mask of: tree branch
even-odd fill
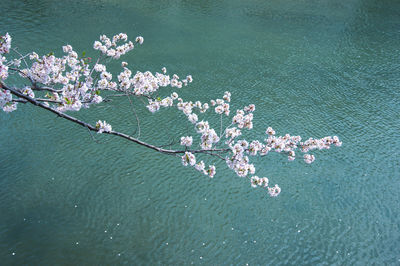
[[[87,128],[91,131],[99,132],[99,129],[92,125],[76,118],[61,112],[48,106],[47,106],[33,98],[30,97],[20,92],[16,89],[8,87],[5,83],[0,81],[1,88],[11,91],[10,92],[14,95],[25,100],[30,103],[34,105],[47,110],[59,116],[60,117],[70,121]],[[103,134],[108,134],[117,136],[126,139],[135,143],[156,151],[162,153],[174,155],[172,154],[182,154],[188,151],[192,153],[200,153],[211,154],[211,152],[227,152],[231,149],[221,149],[201,150],[174,150],[161,148],[145,142],[139,140],[129,135],[120,132],[114,131],[110,131],[108,132],[104,131]],[[215,153],[211,155],[216,155]]]

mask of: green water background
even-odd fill
[[[289,163],[286,158],[274,153],[255,162],[258,174],[281,186],[282,192],[278,198],[269,198],[263,190],[251,188],[247,180],[239,178],[221,162],[216,161],[217,176],[210,179],[182,166],[178,158],[163,155],[116,138],[95,135],[100,144],[93,141],[85,129],[28,105],[20,105],[16,112],[0,115],[0,256],[2,265],[108,265],[117,264],[140,265],[169,264],[253,265],[280,264],[395,265],[400,263],[400,170],[400,118],[399,114],[400,86],[400,2],[370,0],[230,1],[151,1],[105,0],[95,1],[5,0],[0,7],[0,33],[10,32],[14,44],[23,52],[36,51],[41,54],[52,51],[61,56],[61,46],[69,43],[78,51],[94,52],[90,47],[100,34],[127,33],[131,38],[142,34],[146,43],[124,58],[133,70],[158,71],[164,66],[172,73],[193,75],[195,82],[177,92],[185,99],[205,101],[221,97],[226,89],[232,92],[232,111],[252,102],[256,105],[254,128],[248,138],[262,138],[266,127],[271,126],[280,134],[288,133],[305,137],[340,136],[343,147],[316,153],[316,161],[310,166],[299,160]],[[141,122],[143,139],[160,145],[188,132],[183,116],[172,109],[151,115],[143,108],[137,107]],[[128,133],[135,131],[135,120],[125,99],[118,99],[109,104],[100,104],[75,115],[92,123],[100,119],[109,121],[115,129]],[[215,127],[219,121],[206,115]]]

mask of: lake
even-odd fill
[[[343,147],[314,152],[317,160],[309,166],[300,158],[292,162],[276,152],[253,160],[259,176],[267,176],[272,184],[279,184],[283,192],[276,198],[268,197],[266,190],[252,188],[247,180],[239,177],[217,158],[204,158],[208,164],[216,163],[217,175],[211,179],[181,164],[180,158],[164,155],[115,137],[94,134],[95,142],[88,131],[45,111],[23,104],[12,114],[0,113],[0,257],[3,265],[188,265],[400,265],[400,1],[376,0],[314,0],[184,1],[75,0],[65,1],[35,0],[4,0],[1,6],[0,33],[9,32],[13,39],[13,46],[25,53],[32,51],[62,55],[62,45],[70,44],[78,51],[94,57],[93,43],[102,34],[113,35],[124,31],[132,39],[141,34],[145,42],[123,58],[132,70],[160,72],[162,67],[183,77],[190,73],[194,80],[191,85],[175,91],[186,100],[206,102],[221,97],[228,89],[232,94],[231,112],[249,104],[255,104],[254,129],[246,134],[249,139],[264,139],[267,126],[273,127],[279,135],[301,135],[303,139],[337,135],[343,143]],[[192,131],[181,112],[170,108],[151,115],[139,100],[133,100],[141,123],[141,139],[157,145],[166,144]],[[127,99],[119,98],[72,114],[91,123],[101,119],[111,123],[114,129],[131,134],[138,128]],[[220,119],[210,114],[204,117],[218,128]],[[108,68],[115,74],[120,68],[116,62]],[[173,89],[163,89],[160,94],[169,95]],[[20,79],[15,85],[24,85]]]

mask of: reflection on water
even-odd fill
[[[94,142],[86,131],[30,106],[20,106],[20,110],[8,115],[0,113],[0,256],[5,264],[247,264],[367,264],[394,265],[399,262],[399,146],[398,133],[400,129],[399,86],[400,82],[398,53],[400,40],[400,3],[393,1],[255,1],[125,1],[109,0],[87,1],[18,1],[2,2],[0,22],[0,32],[9,31],[20,50],[61,53],[61,45],[69,43],[79,51],[93,52],[90,47],[100,34],[127,32],[129,36],[143,35],[146,43],[123,59],[139,70],[159,71],[164,65],[173,73],[194,75],[194,84],[178,92],[184,99],[205,101],[218,98],[228,89],[232,92],[232,110],[252,102],[256,105],[255,126],[259,130],[250,134],[251,138],[262,138],[266,126],[272,126],[280,134],[299,134],[305,137],[321,137],[332,134],[340,136],[343,142],[342,148],[316,153],[316,163],[310,166],[298,161],[290,163],[276,153],[256,162],[258,173],[283,187],[283,193],[276,199],[267,198],[262,191],[252,189],[247,181],[237,177],[221,163],[217,161],[217,176],[210,180],[180,165],[180,161],[110,137],[96,136],[100,143]],[[143,139],[161,145],[189,130],[172,109],[151,115],[135,100],[141,120]],[[91,108],[80,113],[80,117],[92,122],[101,119],[113,122],[113,127],[125,132],[135,131],[135,119],[131,116],[128,101],[119,99],[109,104]],[[119,70],[115,64],[110,70]]]

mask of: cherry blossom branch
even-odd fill
[[[225,162],[238,176],[250,179],[252,187],[261,186],[266,187],[270,196],[277,196],[281,190],[278,185],[270,186],[266,177],[260,178],[255,175],[256,168],[250,161],[249,156],[265,156],[271,151],[286,155],[289,161],[294,161],[298,150],[304,154],[304,162],[311,164],[316,158],[307,152],[314,150],[329,149],[333,143],[336,147],[342,144],[337,136],[330,136],[319,139],[310,138],[304,142],[300,136],[285,135],[276,137],[274,130],[269,126],[265,132],[268,137],[262,141],[257,140],[247,141],[244,136],[245,131],[253,129],[253,120],[255,105],[251,104],[240,109],[230,118],[231,93],[226,91],[221,99],[212,100],[208,103],[185,101],[175,92],[163,98],[161,87],[181,88],[192,82],[192,76],[188,75],[184,80],[175,74],[169,76],[164,66],[161,73],[153,73],[149,71],[132,73],[127,62],[121,62],[122,71],[117,76],[117,80],[113,79],[113,74],[107,71],[107,63],[114,59],[116,60],[134,48],[133,44],[123,32],[110,38],[101,34],[99,41],[94,41],[93,48],[101,53],[93,66],[90,59],[83,54],[80,58],[70,45],[63,46],[64,56],[58,58],[51,53],[40,57],[34,52],[28,53],[32,64],[30,68],[23,55],[14,49],[20,58],[7,62],[7,58],[3,56],[9,53],[11,46],[11,38],[8,33],[4,36],[0,36],[0,108],[7,113],[17,109],[17,103],[30,103],[86,128],[94,141],[98,141],[92,136],[92,131],[119,137],[164,154],[180,156],[184,166],[190,166],[212,178],[216,172],[215,166],[210,164],[207,169],[204,162],[196,160],[195,154],[204,154],[217,157]],[[141,133],[140,122],[131,97],[138,98],[151,113],[157,112],[162,108],[176,108],[186,116],[184,120],[187,124],[186,136],[181,136],[180,141],[181,149],[172,149],[173,142],[169,145],[158,146],[139,140]],[[94,126],[65,113],[67,111],[78,111],[113,97],[127,97],[132,111],[136,118],[138,133],[137,137],[113,130],[109,123],[99,120]],[[4,83],[11,70],[30,81],[31,85],[21,89],[9,87]],[[219,118],[219,136],[207,121],[199,120],[199,115],[208,111],[211,105]],[[192,149],[193,138],[190,134],[190,124],[200,137],[199,145],[201,149]],[[223,131],[223,115],[232,121]],[[143,44],[143,37],[138,36],[135,44]],[[48,91],[44,97],[37,97],[40,91]],[[18,68],[22,59],[27,69]],[[100,95],[101,91],[107,91],[105,98]],[[169,146],[169,150],[163,147]]]

